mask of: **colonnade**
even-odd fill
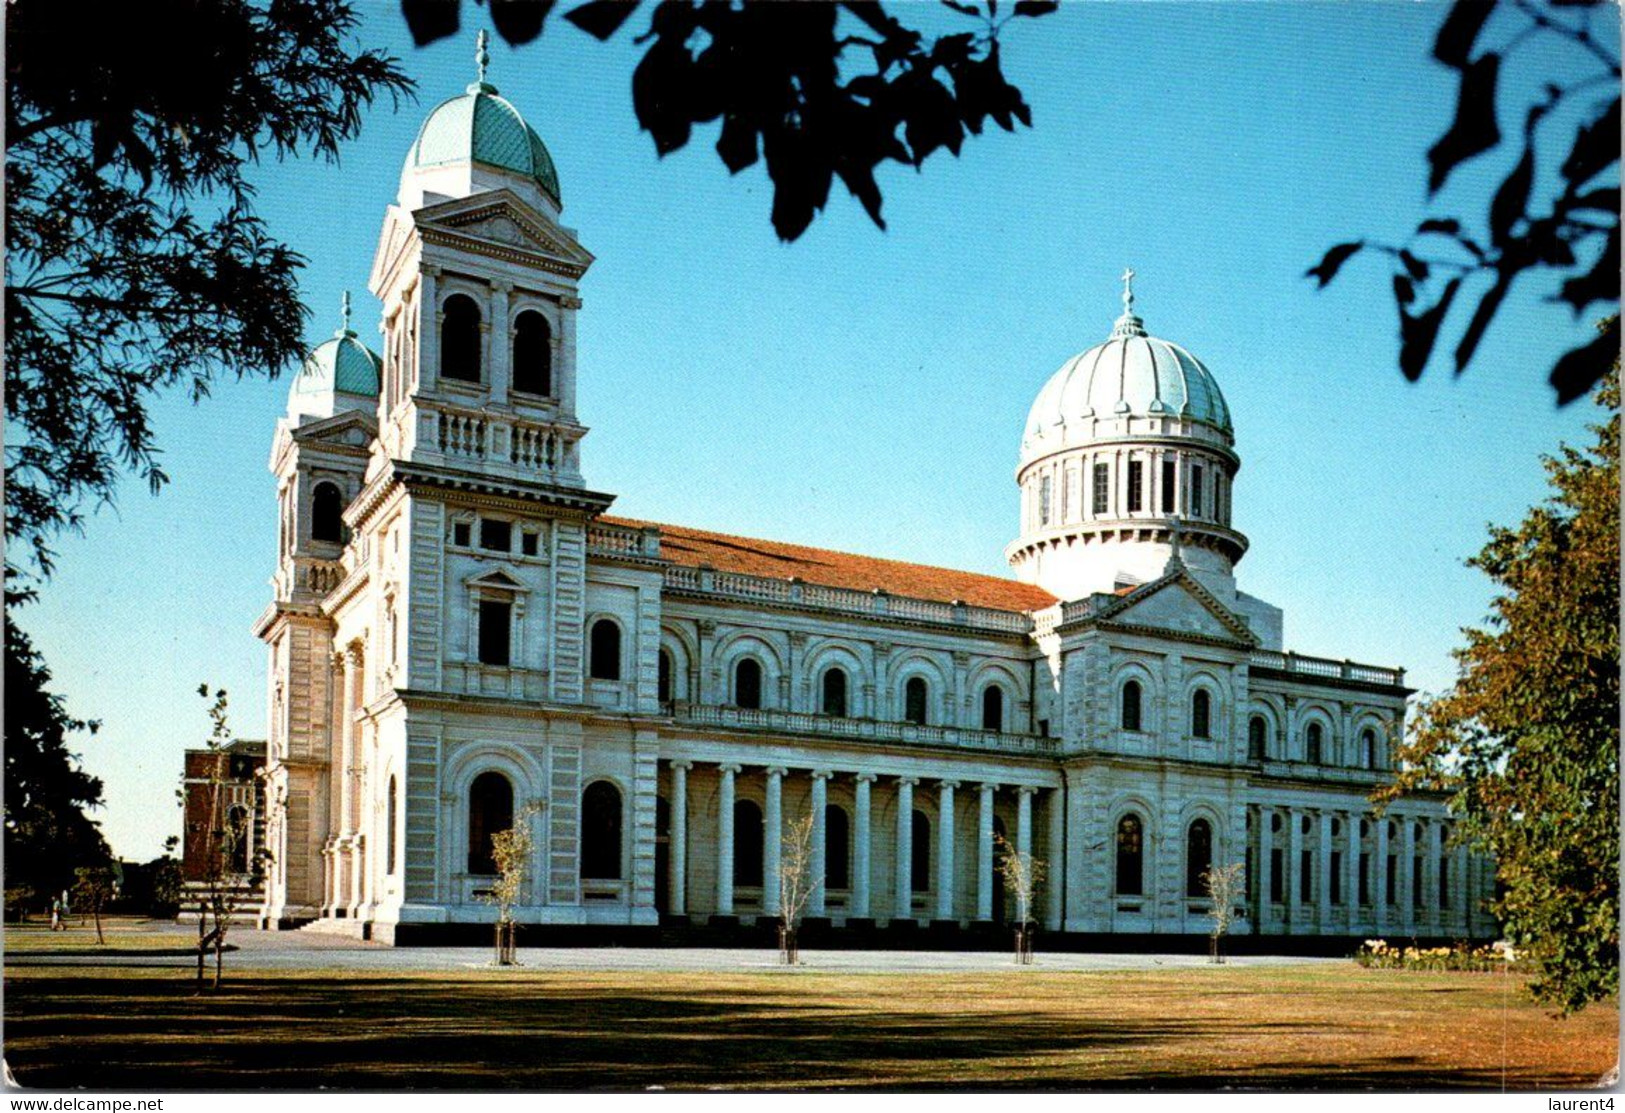
[[[830,780],[850,777],[852,793],[850,885],[844,914],[848,920],[915,920],[913,821],[916,790],[937,793],[935,900],[928,910],[932,920],[994,920],[996,802],[1000,791],[1015,793],[1016,829],[1013,850],[1027,862],[1033,861],[1033,801],[1038,792],[1048,792],[1049,829],[1045,848],[1052,882],[1043,890],[1044,907],[1030,910],[1054,930],[1062,921],[1061,854],[1064,816],[1059,789],[989,780],[973,782],[976,815],[974,907],[961,908],[956,901],[958,871],[954,816],[963,780],[935,777],[922,787],[922,778],[908,775],[882,776],[869,772],[840,773],[824,767],[806,771],[810,815],[810,894],[804,915],[820,919],[830,912],[825,884],[828,847],[825,820]],[[742,763],[717,763],[714,914],[724,916],[736,915],[734,812]],[[670,761],[670,809],[668,914],[683,915],[691,909],[688,885],[691,838],[688,780],[694,761]],[[760,914],[779,915],[785,778],[803,775],[782,765],[762,766],[763,868]],[[876,784],[894,793],[896,816],[893,892],[878,895],[873,888],[875,857],[874,801]]]

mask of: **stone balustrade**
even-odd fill
[[[1390,668],[1307,656],[1289,652],[1285,653],[1265,650],[1254,650],[1250,656],[1250,665],[1302,675],[1403,687],[1405,670],[1400,668]]]
[[[671,705],[672,716],[679,724],[853,740],[874,741],[1019,754],[1055,754],[1057,740],[1036,735],[994,732],[951,726],[920,725],[914,723],[851,718],[771,709],[753,709],[678,701]]]

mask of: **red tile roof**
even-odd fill
[[[776,541],[743,537],[680,526],[605,516],[600,519],[607,524],[636,529],[652,527],[661,531],[661,557],[684,566],[708,565],[716,570],[777,579],[796,577],[808,583],[866,591],[878,589],[897,595],[945,602],[961,601],[973,606],[1012,611],[1031,611],[1054,605],[1056,597],[1036,586],[993,576],[834,551]]]

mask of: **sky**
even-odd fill
[[[1237,568],[1239,587],[1285,608],[1288,649],[1409,669],[1409,683],[1429,692],[1449,686],[1460,628],[1484,621],[1492,586],[1462,562],[1485,543],[1487,522],[1511,524],[1546,493],[1540,454],[1589,439],[1590,403],[1557,410],[1544,376],[1557,355],[1590,335],[1538,280],[1514,290],[1465,376],[1452,376],[1449,334],[1419,385],[1397,372],[1397,322],[1383,262],[1358,256],[1324,293],[1303,275],[1332,244],[1362,236],[1400,240],[1427,208],[1425,154],[1454,112],[1454,75],[1428,58],[1443,3],[1075,3],[1044,19],[1011,21],[1001,37],[1006,76],[1026,93],[1034,127],[972,137],[961,155],[883,168],[885,232],[837,184],[826,210],[797,243],[780,244],[769,225],[770,185],[760,165],[731,178],[713,150],[715,125],[663,160],[635,121],[629,86],[644,14],[603,45],[555,17],[540,40],[517,50],[495,40],[489,78],[543,136],[561,173],[565,221],[598,258],[584,280],[578,344],[584,475],[618,514],[997,574],[1018,525],[1014,469],[1027,407],[1056,368],[1109,335],[1127,265],[1148,330],[1193,350],[1215,374],[1232,409],[1242,467],[1234,489],[1234,520],[1253,546]],[[182,824],[174,798],[184,751],[209,733],[199,682],[229,689],[237,736],[265,736],[266,653],[249,628],[268,602],[276,549],[275,485],[266,463],[290,378],[278,380],[224,383],[201,405],[166,396],[152,410],[171,485],[154,498],[135,482],[59,547],[58,571],[25,619],[73,713],[103,723],[79,748],[84,765],[106,783],[102,825],[120,856],[150,859]],[[418,101],[374,106],[338,162],[266,163],[251,175],[270,230],[309,259],[302,285],[313,346],[337,328],[341,291],[352,291],[362,338],[376,338],[377,304],[364,285],[405,153],[429,109],[473,80],[473,39],[487,12],[466,2],[459,36],[414,49],[395,3],[361,0],[361,43],[393,52],[419,86]],[[1504,150],[1459,174],[1434,207],[1474,216],[1514,155]],[[1513,84],[1570,63],[1536,38],[1508,66]],[[953,13],[912,4],[897,10],[931,30],[957,31]],[[1602,7],[1598,37],[1618,42],[1618,10]]]

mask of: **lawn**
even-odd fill
[[[1078,973],[1026,969],[974,974],[828,974],[805,970],[728,974],[469,969],[458,974],[232,971],[222,992],[195,997],[183,971],[158,968],[8,968],[5,1001],[6,1060],[23,1087],[191,1088],[728,1089],[847,1088],[1500,1088],[1593,1086],[1617,1061],[1617,1012],[1607,1005],[1558,1021],[1519,995],[1516,976],[1367,971],[1356,966],[1220,967]]]

